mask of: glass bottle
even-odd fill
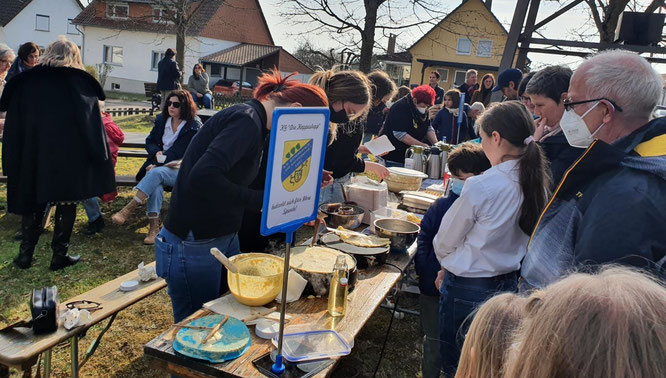
[[[331,279],[328,301],[328,313],[332,316],[344,316],[346,312],[348,288],[348,268],[346,258],[344,255],[339,255],[336,260]]]

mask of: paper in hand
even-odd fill
[[[381,155],[388,152],[395,150],[395,147],[391,143],[386,135],[383,135],[370,141],[363,145],[369,150],[372,155],[377,156]]]

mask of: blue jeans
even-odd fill
[[[136,188],[148,196],[146,207],[147,214],[154,213],[159,214],[162,206],[163,198],[163,186],[169,186],[174,187],[178,173],[178,169],[161,166],[160,167],[156,167],[147,172],[145,177],[139,182]]]
[[[195,103],[199,104],[203,103],[204,107],[208,109],[212,109],[212,95],[209,93],[204,94],[202,98],[198,98],[197,96],[197,92],[193,90],[189,90]]]
[[[319,204],[328,203],[343,203],[344,199],[342,191],[342,185],[343,185],[350,181],[351,175],[350,173],[342,177],[335,179],[332,184],[320,190]]]
[[[165,279],[168,286],[168,293],[171,299],[174,318],[175,323],[180,321],[201,308],[203,304],[220,296],[220,286],[223,275],[226,280],[226,271],[221,264],[210,253],[210,248],[217,247],[227,258],[240,253],[237,234],[231,234],[212,239],[194,240],[191,231],[185,241],[165,228],[162,228],[155,241],[156,267],[156,274]]]
[[[492,296],[501,292],[517,292],[517,272],[510,273],[494,277],[484,278],[468,278],[456,276],[445,270],[444,279],[440,288],[439,310],[440,334],[440,353],[443,371],[447,377],[455,375],[464,339],[472,319],[471,315],[476,308]]]
[[[91,223],[98,219],[98,218],[102,216],[99,204],[99,201],[97,197],[93,197],[86,200],[82,203],[88,219],[88,222]]]

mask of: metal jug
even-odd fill
[[[437,146],[440,151],[440,178],[444,178],[446,175],[446,171],[448,156],[449,151],[451,150],[451,146],[447,144],[444,142],[438,142],[436,146]]]
[[[426,169],[426,165],[427,161],[425,153],[425,147],[421,146],[413,145],[406,150],[405,155],[405,168],[409,168],[415,170],[425,173]],[[410,167],[407,166],[408,159],[412,159],[412,166]]]
[[[432,147],[430,150],[430,154],[427,160],[427,173],[429,178],[433,179],[437,179],[441,178],[441,166],[442,162],[441,161],[440,150],[436,147]]]

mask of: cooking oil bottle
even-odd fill
[[[348,268],[345,255],[339,255],[336,260],[331,279],[328,301],[328,313],[332,316],[344,316],[346,312],[348,287]]]

